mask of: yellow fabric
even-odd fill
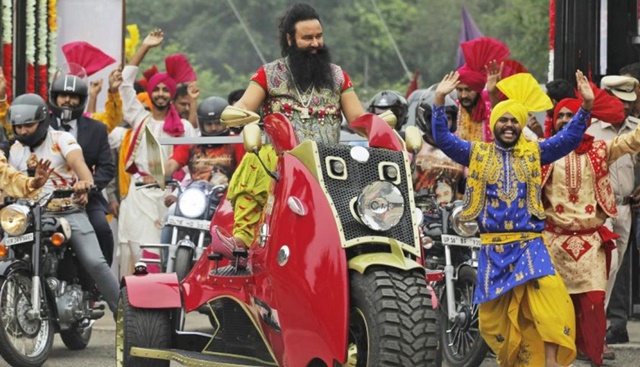
[[[6,100],[2,102],[0,102],[0,120],[2,124],[2,126],[5,132],[7,139],[12,139],[13,137],[13,131],[12,127],[10,123],[7,119],[6,117],[9,106],[9,104]]]
[[[511,233],[480,233],[481,245],[496,245],[505,244],[518,241],[528,241],[532,240],[536,238],[540,238],[543,236],[539,233],[533,232],[515,232]]]
[[[523,130],[528,120],[528,112],[533,112],[546,111],[554,107],[550,99],[540,87],[538,83],[532,75],[527,73],[518,73],[500,81],[495,86],[509,99],[499,103],[493,107],[490,117],[490,127],[492,134],[495,126],[498,119],[508,112],[516,118]],[[525,152],[532,151],[537,149],[535,142],[529,142],[525,139],[524,134],[520,134],[518,141],[515,146],[514,152],[516,156],[523,156]]]
[[[130,36],[125,39],[125,58],[129,62],[134,55],[136,50],[139,43],[140,37],[138,26],[135,24],[125,26]]]
[[[34,198],[40,193],[41,189],[34,190],[32,187],[32,183],[34,179],[29,177],[21,172],[16,170],[8,163],[4,153],[0,150],[0,188],[5,195],[19,198],[28,197]]]
[[[487,183],[496,184],[501,172],[507,164],[512,165],[515,175],[513,179],[527,184],[527,210],[533,215],[541,219],[545,218],[543,205],[539,199],[541,190],[541,168],[539,147],[536,143],[527,143],[532,145],[531,149],[526,149],[521,156],[516,156],[509,162],[504,162],[503,155],[496,152],[497,148],[494,143],[472,142],[471,156],[465,192],[462,220],[475,220],[486,203]]]
[[[114,128],[118,126],[123,119],[122,101],[119,92],[114,93],[108,93],[108,97],[105,103],[105,112],[95,112],[91,114],[91,118],[102,122],[106,125],[107,129],[107,133],[111,132]]]
[[[126,170],[126,163],[127,153],[131,144],[131,141],[133,129],[128,129],[125,134],[123,138],[121,146],[119,151],[118,164],[118,179],[120,198],[122,200],[127,196],[131,179],[130,175]]]
[[[559,346],[556,358],[559,363],[565,366],[571,364],[576,357],[575,334],[576,330],[573,304],[558,273],[554,275],[545,276],[516,287],[502,296],[479,305],[479,321],[480,331],[484,339],[497,356],[499,366],[545,366],[544,342],[551,343]]]
[[[260,220],[263,209],[267,201],[273,180],[266,172],[255,154],[247,153],[242,160],[231,179],[227,193],[227,198],[232,202],[234,209],[234,222],[233,236],[240,238],[248,247],[252,243],[256,231],[256,227]],[[272,145],[264,145],[258,154],[269,170],[274,171],[276,167],[277,157]]]
[[[471,116],[464,108],[460,108],[458,114],[459,117],[457,126],[457,130],[456,135],[461,139],[473,142],[474,141],[484,141],[484,135],[483,122],[478,122],[472,121]]]

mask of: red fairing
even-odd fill
[[[128,276],[124,277],[124,282],[128,292],[129,301],[132,306],[138,308],[158,309],[173,308],[182,308],[180,289],[180,285],[176,273],[154,273],[156,274],[136,275]]]
[[[275,200],[272,212],[264,219],[270,228],[269,243],[264,248],[254,245],[252,249],[253,272],[256,277],[256,289],[254,294],[273,308],[277,314],[281,325],[283,354],[276,351],[281,366],[307,366],[313,358],[320,358],[331,367],[334,359],[343,362],[346,357],[349,301],[348,265],[332,210],[318,182],[297,158],[285,153],[280,161],[279,169],[282,178],[274,189]],[[286,203],[290,197],[297,197],[305,207],[307,215],[301,216],[294,213]],[[290,249],[290,256],[283,266],[278,265],[278,253],[285,245]],[[271,338],[279,336],[267,326]],[[273,339],[274,352],[278,344]],[[258,279],[265,274],[264,281]]]
[[[289,120],[281,113],[275,113],[269,115],[264,118],[264,125],[265,131],[271,139],[276,153],[279,154],[284,151],[289,151],[299,144],[297,137]]]
[[[388,123],[378,116],[370,113],[366,113],[350,123],[349,126],[353,129],[365,132],[369,140],[369,147],[382,148],[397,151],[403,150],[403,146],[394,130],[390,127]]]

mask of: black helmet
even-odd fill
[[[416,115],[415,117],[416,125],[424,134],[431,135],[432,127],[431,122],[432,106],[435,100],[435,92],[437,84],[431,87],[423,93],[416,108]],[[452,114],[452,123],[450,127],[450,132],[455,132],[457,129],[457,118],[458,108],[454,99],[448,95],[445,98],[445,112],[448,114]]]
[[[48,128],[48,124],[46,121],[48,108],[46,103],[39,95],[30,93],[22,95],[14,99],[8,111],[7,116],[12,126],[15,137],[22,144],[30,147],[37,146],[46,136]],[[24,136],[17,135],[15,127],[21,125],[27,124],[34,122],[38,122],[38,127],[34,133]]]
[[[376,94],[373,98],[368,109],[369,113],[379,114],[389,109],[393,112],[397,119],[395,127],[396,130],[400,131],[402,127],[406,124],[408,115],[408,105],[407,100],[398,92],[389,90],[385,90]]]
[[[217,133],[207,133],[203,127],[204,122],[211,122],[220,123],[220,117],[224,109],[228,106],[228,102],[224,98],[213,96],[205,99],[200,103],[197,109],[197,115],[201,136],[210,136],[227,135],[230,131],[227,129]]]
[[[84,111],[88,100],[88,87],[86,81],[82,78],[78,76],[70,74],[64,74],[54,79],[49,90],[49,103],[54,115],[64,121],[68,121],[76,119],[80,117]],[[79,104],[70,108],[63,108],[57,105],[57,98],[60,93],[78,96],[80,99]]]

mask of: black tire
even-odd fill
[[[188,247],[179,247],[176,251],[175,259],[174,264],[174,270],[176,274],[179,281],[182,281],[190,271],[192,267],[193,249]]]
[[[355,350],[355,354],[350,353],[350,364],[358,367],[369,366],[411,366],[430,367],[435,366],[438,341],[436,331],[436,312],[432,307],[430,295],[427,289],[424,273],[419,270],[404,271],[392,268],[371,267],[363,274],[352,272],[350,276],[351,298],[351,309],[349,321],[349,350]]]
[[[92,327],[93,326],[81,329],[73,329],[62,331],[60,333],[61,339],[66,347],[70,350],[81,350],[85,349],[88,345],[90,341],[92,333]]]
[[[54,326],[50,319],[42,319],[38,321],[31,321],[26,318],[25,312],[30,306],[31,280],[28,276],[19,274],[12,274],[7,278],[0,279],[0,353],[7,363],[15,367],[32,367],[44,365],[51,351],[54,337]],[[33,344],[33,350],[28,352],[23,348]]]
[[[446,293],[443,292],[440,306],[441,310],[440,330],[443,355],[447,365],[451,367],[476,367],[481,365],[489,349],[482,337],[479,330],[479,324],[478,305],[473,304],[473,295],[477,279],[477,273],[475,269],[469,266],[464,266],[459,271],[457,280],[454,284],[455,290],[456,309],[463,314],[464,318],[457,322],[450,321],[447,316],[447,306]]]
[[[155,359],[147,359],[130,356],[129,352],[132,346],[138,347],[157,349],[166,349],[171,348],[172,334],[172,324],[169,310],[159,309],[144,309],[136,308],[130,305],[128,297],[127,288],[122,288],[118,304],[118,313],[116,323],[116,366],[121,367],[169,367],[170,363],[169,361]]]

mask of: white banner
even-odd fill
[[[115,59],[116,63],[111,65],[91,76],[89,80],[103,79],[103,87],[96,106],[98,111],[103,111],[107,94],[109,73],[121,63],[123,22],[123,16],[124,0],[65,0],[57,2],[57,22],[58,34],[56,50],[57,60],[57,66],[67,63],[60,47],[70,42],[84,41],[93,45]]]

